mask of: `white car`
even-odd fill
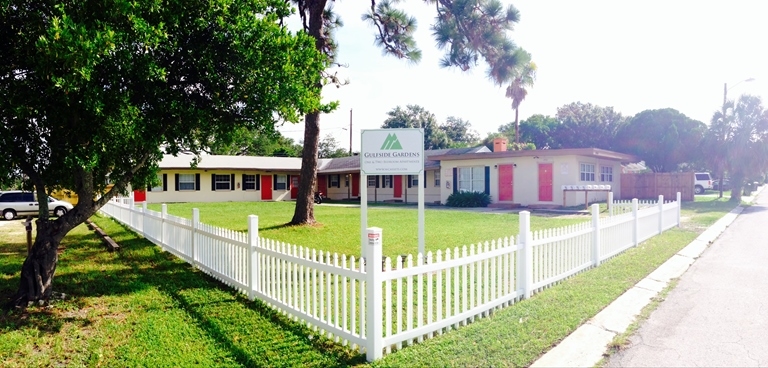
[[[0,193],[0,212],[5,220],[12,220],[18,216],[27,215],[38,215],[39,211],[39,203],[37,202],[35,193],[24,191],[8,191]],[[50,214],[58,217],[62,216],[74,208],[71,204],[52,197],[48,197],[48,206]]]
[[[708,172],[702,172],[698,173],[694,173],[695,177],[694,194],[703,194],[707,190],[713,190],[713,180],[711,176]]]

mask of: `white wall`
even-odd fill
[[[528,157],[523,157],[445,161],[441,161],[441,202],[445,203],[448,197],[453,191],[453,169],[459,167],[490,166],[490,195],[493,203],[499,203],[498,170],[498,165],[509,164],[516,165],[513,169],[513,199],[510,203],[516,203],[524,206],[533,205],[563,205],[562,185],[610,184],[615,196],[619,195],[621,166],[618,162],[579,156],[545,156],[540,158]],[[553,194],[552,201],[539,201],[538,167],[540,163],[551,163],[553,171]],[[595,182],[580,182],[580,163],[588,163],[595,164]],[[584,192],[576,192],[566,194],[566,206],[575,206],[584,203]],[[600,182],[600,165],[613,167],[613,182]],[[589,201],[605,201],[608,193],[589,192]]]
[[[258,171],[228,170],[162,170],[160,174],[167,174],[167,191],[147,191],[147,203],[197,202],[216,202],[239,201],[261,201],[261,190],[248,190],[244,191],[242,188],[242,174],[269,176],[271,181],[273,173],[269,173]],[[192,191],[175,191],[175,174],[200,174],[200,190]],[[227,190],[211,191],[211,174],[229,175],[235,174],[234,190]],[[290,190],[273,190],[272,197],[272,201],[281,200],[290,200]]]

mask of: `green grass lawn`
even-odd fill
[[[249,367],[308,366],[324,367],[365,365],[363,357],[317,336],[310,330],[274,312],[262,303],[250,301],[108,219],[97,217],[95,221],[123,247],[119,253],[107,253],[97,238],[82,225],[65,237],[56,276],[56,291],[68,294],[67,300],[57,300],[49,307],[31,307],[24,311],[14,310],[0,314],[0,361],[7,367],[70,366],[245,366]],[[684,204],[684,224],[606,262],[600,267],[580,274],[513,306],[496,312],[490,317],[386,356],[372,366],[526,366],[662,263],[734,206],[713,198]],[[17,221],[0,228],[0,303],[15,291],[25,251],[23,226]],[[484,227],[499,227],[496,219],[506,215],[479,215],[478,219],[463,218],[467,214],[450,211],[429,211],[427,220],[443,215],[452,223],[444,228],[454,231],[468,223]],[[233,229],[243,229],[245,216],[210,213],[199,205],[204,222],[225,225],[228,217]],[[325,225],[310,230],[309,234],[320,234],[331,225],[331,217],[344,213],[319,205],[318,217]],[[252,212],[261,215],[262,233],[286,220],[279,215]],[[371,217],[385,223],[391,209],[377,209]],[[415,210],[391,217],[415,216]],[[516,218],[501,223],[516,227]],[[276,226],[275,234],[289,229]],[[287,239],[299,230],[292,227]],[[241,210],[247,215],[252,207]]]
[[[319,224],[313,227],[299,226],[284,226],[293,216],[294,202],[226,202],[222,203],[186,203],[168,204],[168,213],[179,217],[192,218],[192,208],[199,208],[201,222],[238,231],[247,231],[247,217],[251,214],[259,216],[259,230],[262,237],[326,251],[358,256],[360,252],[360,208],[323,205],[315,206],[315,216]],[[426,209],[425,214],[425,248],[429,251],[473,244],[518,234],[519,218],[518,214],[502,213],[477,213],[454,210]],[[368,212],[368,225],[383,228],[383,254],[392,257],[403,254],[416,254],[418,250],[418,214],[414,206],[372,206]],[[586,215],[549,217],[531,216],[532,230],[559,227],[589,221],[590,217]],[[160,205],[150,205],[148,209],[160,211]]]

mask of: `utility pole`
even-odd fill
[[[352,109],[350,109],[350,118],[349,125],[350,123],[349,130],[349,156],[352,156]]]

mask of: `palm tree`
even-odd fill
[[[737,202],[741,200],[741,189],[745,181],[760,175],[768,168],[768,114],[763,106],[760,98],[756,96],[744,95],[738,99],[733,109],[733,114],[725,145],[729,173],[732,177],[732,191],[731,200]]]
[[[508,87],[507,87],[505,96],[512,99],[512,107],[515,111],[515,143],[519,145],[519,107],[521,103],[526,97],[528,92],[526,87],[532,87],[535,80],[537,68],[536,64],[530,60],[530,54],[522,50],[519,50],[525,54],[524,61],[512,70],[512,79]]]
[[[500,86],[509,82],[505,95],[512,100],[512,107],[515,111],[515,143],[519,145],[519,105],[525,98],[528,92],[525,87],[532,87],[535,80],[537,68],[536,64],[532,62],[530,53],[520,48],[516,48],[500,56],[497,62],[492,65],[488,72],[488,77]]]

